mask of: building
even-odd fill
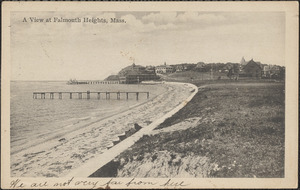
[[[146,66],[145,71],[146,72],[150,74],[151,72],[152,74],[155,73],[155,66]]]
[[[124,68],[119,72],[118,77],[119,75],[119,80],[121,84],[134,84],[139,83],[143,81],[156,80],[160,79],[161,78],[157,76],[153,67],[149,66],[145,67],[139,65],[131,64],[133,65]]]
[[[180,72],[184,71],[184,66],[182,65],[176,65],[174,66],[175,72]]]
[[[243,56],[240,62],[241,65],[244,66],[247,64],[247,63],[244,58]]]
[[[126,77],[122,76],[119,77],[120,84],[126,84]]]
[[[241,77],[241,75],[247,77],[252,77],[261,78],[262,76],[262,69],[260,65],[261,64],[259,64],[252,59],[243,67],[242,72],[240,75]]]
[[[133,62],[133,64],[122,69],[118,74],[120,76],[124,76],[128,75],[128,73],[133,71],[138,73],[142,73],[145,72],[146,68],[140,65],[135,65]]]
[[[171,66],[166,64],[166,63],[165,61],[164,65],[156,66],[155,69],[155,73],[158,74],[166,74],[173,73],[174,71],[174,67]]]
[[[183,64],[174,65],[174,70],[177,72],[188,71],[194,69],[196,66],[196,64],[188,63],[181,63]]]
[[[264,78],[272,78],[276,77],[275,78],[279,76],[281,73],[281,71],[280,66],[272,65],[268,65],[263,67],[262,76]]]
[[[128,84],[132,84],[141,83],[143,81],[152,81],[160,79],[160,77],[155,74],[130,74],[126,76],[125,83]]]
[[[195,70],[200,72],[204,72],[205,70],[205,63],[203,62],[198,62],[196,65]]]

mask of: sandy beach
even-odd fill
[[[159,95],[153,99],[131,109],[96,122],[86,124],[81,128],[67,134],[62,134],[47,141],[12,154],[11,155],[11,175],[15,177],[62,177],[68,174],[69,172],[87,162],[113,145],[112,142],[121,134],[134,127],[134,123],[138,123],[140,126],[145,127],[161,117],[165,114],[184,101],[191,93],[191,89],[188,85],[180,84],[161,84],[160,85],[166,85],[167,91]]]

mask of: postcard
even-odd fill
[[[279,2],[2,2],[1,137],[1,187],[13,189],[118,189],[128,189],[259,188],[296,188],[298,176],[298,28],[299,15],[298,2]]]

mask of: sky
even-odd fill
[[[67,80],[76,78],[78,80],[101,80],[112,74],[116,74],[123,68],[130,65],[134,62],[139,65],[161,65],[165,62],[169,64],[192,63],[202,62],[209,63],[218,62],[222,63],[231,62],[239,63],[243,56],[247,61],[251,59],[267,64],[285,65],[285,12],[11,12],[11,19],[10,47],[11,57],[11,80]],[[90,23],[83,22],[83,18],[102,18],[107,19],[108,23]],[[54,17],[68,19],[81,18],[81,22],[53,22]],[[29,17],[33,17],[45,19],[50,18],[52,22],[31,22]],[[127,23],[110,23],[110,18],[122,19]]]

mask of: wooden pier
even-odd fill
[[[88,84],[120,84],[120,82],[118,81],[114,81],[98,80],[78,80],[80,81],[75,80],[71,80],[66,83],[69,85],[73,85]]]
[[[107,99],[107,100],[111,98],[111,94],[116,94],[117,101],[121,99],[121,95],[122,93],[125,98],[125,94],[128,101],[129,97],[129,94],[135,94],[137,100],[139,99],[139,95],[141,94],[145,94],[147,95],[147,99],[149,99],[149,92],[108,92],[93,92],[88,91],[84,92],[33,92],[33,99],[38,99],[38,98],[42,99],[46,99],[46,97],[49,97],[50,99],[54,99],[56,95],[59,99],[63,99],[63,94],[65,95],[64,97],[69,97],[69,99],[73,99],[73,96],[74,98],[77,97],[72,95],[74,94],[77,95],[78,100],[79,99],[83,99],[83,94],[86,94],[86,99],[91,99],[91,94],[95,94],[98,96],[94,96],[99,100],[101,99],[101,94],[105,95],[105,99]]]

